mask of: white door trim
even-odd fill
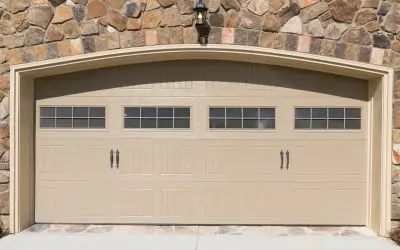
[[[18,233],[34,223],[34,106],[34,78],[105,67],[160,61],[195,59],[206,59],[249,62],[283,66],[317,71],[365,79],[370,81],[371,114],[369,144],[370,151],[368,155],[370,164],[369,168],[368,195],[368,212],[367,225],[380,235],[385,235],[390,228],[391,178],[392,114],[392,96],[394,76],[394,69],[386,67],[334,58],[295,52],[256,47],[233,45],[207,45],[206,47],[197,45],[179,45],[167,45],[115,50],[62,58],[11,66],[10,89],[10,200],[10,226],[11,232]]]

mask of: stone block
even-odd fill
[[[248,30],[247,45],[250,46],[260,46],[260,39],[261,33],[260,31]]]
[[[0,77],[0,91],[4,93],[8,93],[9,91],[9,75],[3,75],[1,76]]]
[[[83,44],[82,45],[82,40],[78,38],[79,39],[74,39],[70,40],[71,50],[71,55],[80,55],[84,53]]]
[[[350,0],[352,1],[346,0],[337,0],[335,1],[331,1],[329,4],[329,8],[332,16],[334,20],[341,22],[351,23],[356,13],[359,9],[361,5],[361,0]]]
[[[9,216],[7,215],[0,215],[0,224],[2,224],[4,229],[7,230],[9,230],[10,226],[9,220]]]
[[[356,25],[363,25],[371,21],[377,20],[377,17],[376,10],[370,9],[365,9],[360,11],[359,11],[356,16],[354,21]]]
[[[371,37],[371,34],[364,28],[366,27],[362,27],[358,28],[350,28],[348,32],[344,35],[343,40],[349,43],[353,43],[366,46],[371,45],[373,41]]]
[[[26,10],[29,6],[30,5],[30,1],[28,0],[8,0],[4,2],[9,4],[6,6],[8,11],[12,12],[10,13],[15,13]]]
[[[133,36],[133,32],[129,31],[125,31],[125,32],[120,33],[120,47],[123,48],[127,48],[134,47]]]
[[[30,24],[41,27],[42,28],[47,28],[53,16],[53,10],[51,6],[39,5],[37,6],[32,6],[28,11],[28,20]]]
[[[347,44],[345,43],[336,43],[334,49],[334,56],[338,58],[344,59],[346,55]]]
[[[255,30],[261,29],[262,21],[261,17],[253,14],[249,12],[243,11],[245,12],[242,12],[240,20],[240,26],[241,28],[252,29],[257,29]]]
[[[133,43],[135,47],[139,47],[144,46],[146,45],[145,36],[145,34],[143,30],[139,30],[141,31],[133,31],[132,33],[133,39]]]
[[[105,5],[102,1],[98,0],[90,1],[87,7],[87,19],[91,19],[101,17],[106,15],[107,10]]]
[[[396,129],[400,129],[400,101],[394,101],[393,106],[393,112],[394,128]]]
[[[34,53],[32,47],[23,47],[25,48],[21,48],[22,59],[23,63],[27,63],[35,61],[34,60]]]
[[[58,48],[58,44],[56,43],[49,43],[48,45],[47,43],[46,53],[47,51],[46,59],[52,59],[59,58],[60,56]]]
[[[82,39],[83,49],[85,54],[87,53],[91,53],[96,52],[95,40],[94,37],[85,37],[83,38]]]
[[[175,0],[175,2],[179,9],[181,14],[189,14],[193,13],[193,8],[194,4],[192,0]]]
[[[92,20],[88,20],[90,21],[85,21],[81,22],[80,26],[81,32],[82,35],[87,36],[93,35],[97,35],[99,34],[99,30],[97,22],[96,22]]]
[[[33,26],[31,26],[27,31],[25,35],[25,45],[30,46],[41,44],[43,42],[45,34],[45,30],[41,28]]]
[[[156,30],[146,30],[145,33],[145,42],[146,46],[148,46],[157,45],[158,43],[157,38],[157,34]]]
[[[60,57],[72,56],[71,55],[71,45],[69,41],[67,40],[65,40],[57,43],[58,49],[58,50]]]
[[[58,27],[54,25],[50,25],[45,35],[44,40],[46,42],[51,42],[60,41],[64,38],[64,34]]]
[[[144,13],[143,19],[142,22],[142,27],[145,29],[152,29],[158,27],[163,17],[163,12],[159,9],[154,9],[156,10],[149,11]]]
[[[226,9],[234,9],[238,11],[241,7],[239,2],[236,0],[221,0],[221,5]]]
[[[173,6],[169,8],[164,10],[163,17],[161,21],[161,26],[166,27],[164,26],[171,27],[182,26],[183,22],[182,21],[182,17],[180,13],[179,14],[179,9],[175,6]],[[212,22],[212,16],[214,15],[211,15],[209,19],[210,23]]]
[[[119,31],[124,31],[126,28],[127,18],[117,11],[111,10],[109,10],[107,14],[107,21],[109,25],[110,25]]]
[[[314,4],[307,7],[301,10],[299,16],[301,19],[303,23],[307,23],[316,18],[330,9],[327,3],[325,2],[320,2],[315,4]]]
[[[187,44],[196,44],[198,39],[198,35],[196,29],[193,27],[188,27],[183,29],[183,33],[184,43]]]
[[[60,5],[55,9],[55,13],[53,18],[52,23],[57,23],[55,24],[62,23],[63,23],[74,18],[74,11],[72,6],[68,5]]]
[[[323,40],[322,40],[319,54],[325,56],[334,56],[335,44],[335,42],[330,40],[325,39]]]
[[[213,44],[220,44],[221,42],[222,28],[212,27],[210,31],[209,37],[208,39],[208,43]]]
[[[310,51],[310,49],[311,37],[305,36],[299,36],[298,39],[298,46],[297,51],[305,53],[309,53]]]
[[[9,208],[9,197],[8,184],[4,186],[6,186],[7,187],[7,191],[0,192],[0,215],[8,215],[10,211]]]
[[[321,52],[322,44],[322,40],[320,39],[315,38],[311,38],[310,44],[310,48],[309,50],[311,54],[319,55],[320,53],[322,56]]]
[[[8,36],[4,36],[4,45],[9,49],[19,48],[24,46],[25,42],[25,37],[23,33],[19,33],[12,35]]]
[[[162,45],[166,45],[171,43],[170,40],[169,29],[167,28],[160,28],[162,29],[157,29],[157,39],[159,44]],[[184,30],[182,30],[182,35],[183,37]]]
[[[10,179],[10,172],[7,170],[0,170],[0,184],[4,184],[9,183]]]
[[[370,47],[360,46],[360,48],[358,60],[360,62],[369,63],[370,61],[372,50]]]
[[[379,48],[372,48],[372,50],[370,62],[372,64],[378,65],[382,65],[383,61],[384,54],[384,50]]]
[[[247,45],[248,34],[247,30],[243,29],[235,29],[234,36],[234,44],[239,45]]]
[[[392,33],[396,33],[397,30],[400,24],[400,3],[398,4],[393,4],[389,11],[383,24],[384,29]]]
[[[298,47],[298,36],[293,34],[288,34],[287,33],[286,38],[285,50],[292,51],[296,51]]]
[[[235,30],[232,28],[222,28],[221,41],[221,43],[226,44],[234,44],[234,38]]]
[[[66,22],[61,26],[61,28],[66,38],[71,39],[79,37],[81,33],[80,26],[77,21],[73,20],[71,20]]]
[[[237,28],[239,26],[240,20],[239,12],[236,11],[232,9],[226,12],[225,21],[225,27],[232,28]]]
[[[129,18],[127,21],[127,30],[140,30],[142,25],[142,22],[140,18]]]
[[[172,44],[183,44],[184,42],[183,31],[183,27],[171,27],[173,28],[169,28],[170,42]]]
[[[120,37],[119,33],[115,32],[113,33],[107,33],[106,35],[107,39],[107,43],[108,49],[112,50],[115,49],[119,49],[120,47]]]
[[[4,164],[9,163],[9,157],[10,153],[9,150],[4,150],[6,151],[2,151],[0,155],[0,164]],[[8,167],[10,166],[3,166],[2,170],[7,170],[9,169]]]
[[[263,47],[271,48],[276,49],[283,49],[285,48],[286,40],[286,36],[282,34],[276,33],[266,32],[262,32],[260,38],[260,46]]]
[[[358,61],[359,55],[360,46],[356,44],[347,44],[346,52],[345,55],[345,59],[353,61]]]

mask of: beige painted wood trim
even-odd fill
[[[379,177],[377,182],[378,192],[373,192],[372,180],[369,184],[369,215],[366,222],[377,234],[385,235],[390,228],[391,149],[392,119],[392,89],[394,73],[394,69],[386,67],[322,56],[302,53],[264,48],[233,45],[213,45],[203,46],[186,44],[188,45],[167,45],[125,49],[101,52],[25,64],[11,66],[10,89],[10,171],[11,191],[10,208],[10,222],[11,232],[17,233],[34,223],[33,198],[33,193],[26,189],[30,185],[21,185],[22,177],[28,175],[31,181],[34,180],[34,175],[29,176],[34,167],[33,162],[27,161],[23,152],[29,152],[33,149],[34,145],[21,138],[21,132],[29,130],[29,126],[23,123],[23,103],[29,103],[30,99],[22,102],[22,92],[30,90],[25,87],[33,82],[33,78],[98,68],[158,61],[194,59],[205,59],[235,61],[258,63],[306,69],[364,79],[377,83],[382,89],[379,97],[375,96],[381,106],[381,115],[373,117],[382,121],[381,126],[374,125],[375,122],[370,122],[371,132],[377,135],[375,139],[371,137],[370,151],[371,174],[373,169],[378,169]],[[22,204],[28,205],[29,211],[21,209]],[[33,95],[25,95],[25,98],[33,98]],[[373,147],[376,141],[379,145]]]

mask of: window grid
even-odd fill
[[[40,108],[40,128],[51,128],[74,129],[101,129],[105,128],[105,121],[106,117],[105,112],[105,107],[95,106],[44,106]],[[75,115],[75,110],[78,111],[79,109],[87,110],[86,115]],[[71,114],[62,114],[61,109]],[[47,109],[47,112],[51,111],[52,115],[45,115]],[[96,115],[95,110],[101,113]],[[92,116],[92,110],[94,114]],[[81,111],[76,113],[81,113]]]
[[[264,130],[268,130],[275,129],[275,108],[271,107],[209,107],[209,129],[233,129]],[[217,109],[224,110],[224,116],[215,116],[211,114],[213,110],[218,110]],[[229,115],[229,111],[233,112],[233,110],[240,110],[240,114],[235,115]],[[225,121],[223,126],[216,125],[216,121],[221,121]],[[246,116],[245,111],[248,111],[249,114],[256,111],[257,115],[253,116],[248,114]],[[228,124],[233,121],[237,121],[236,127]],[[263,116],[262,113],[265,112],[271,112],[271,114]]]
[[[321,108],[295,108],[295,129],[314,130],[319,130],[317,129],[326,130],[361,130],[361,108],[336,108],[338,107],[330,108]],[[297,117],[297,111],[304,111],[309,109],[309,116],[298,115],[302,117]],[[326,115],[318,116],[319,115],[314,116],[314,113],[316,113],[316,110],[322,111],[321,110],[325,111]],[[344,114],[341,116],[336,114],[336,116],[333,111],[340,111]],[[299,121],[302,121],[308,123],[309,120],[309,126],[302,125]],[[356,112],[356,115],[347,115],[352,112]],[[318,123],[323,124],[327,124],[324,126],[317,126]],[[342,123],[342,126],[338,126],[338,124]],[[338,123],[334,126],[334,122]]]
[[[124,107],[124,128],[131,129],[190,129],[190,107],[166,107],[162,106],[158,107],[150,107],[145,106],[141,107]],[[143,110],[150,109],[155,110],[155,115],[142,115]],[[168,110],[173,113],[169,116],[159,116],[160,110]],[[129,110],[136,110],[138,115],[129,115]],[[187,113],[187,115],[179,115],[176,111],[180,110]],[[149,123],[150,119],[153,124],[149,126],[149,124],[145,124],[146,119]],[[162,125],[161,122],[167,122],[167,120],[169,124]],[[135,121],[137,123],[131,123]]]

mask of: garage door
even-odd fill
[[[179,61],[119,67],[37,79],[35,83],[36,109],[36,221],[43,223],[158,223],[187,224],[275,224],[364,225],[366,221],[367,140],[368,136],[368,85],[365,81],[326,74],[280,67],[243,63],[206,61]]]

